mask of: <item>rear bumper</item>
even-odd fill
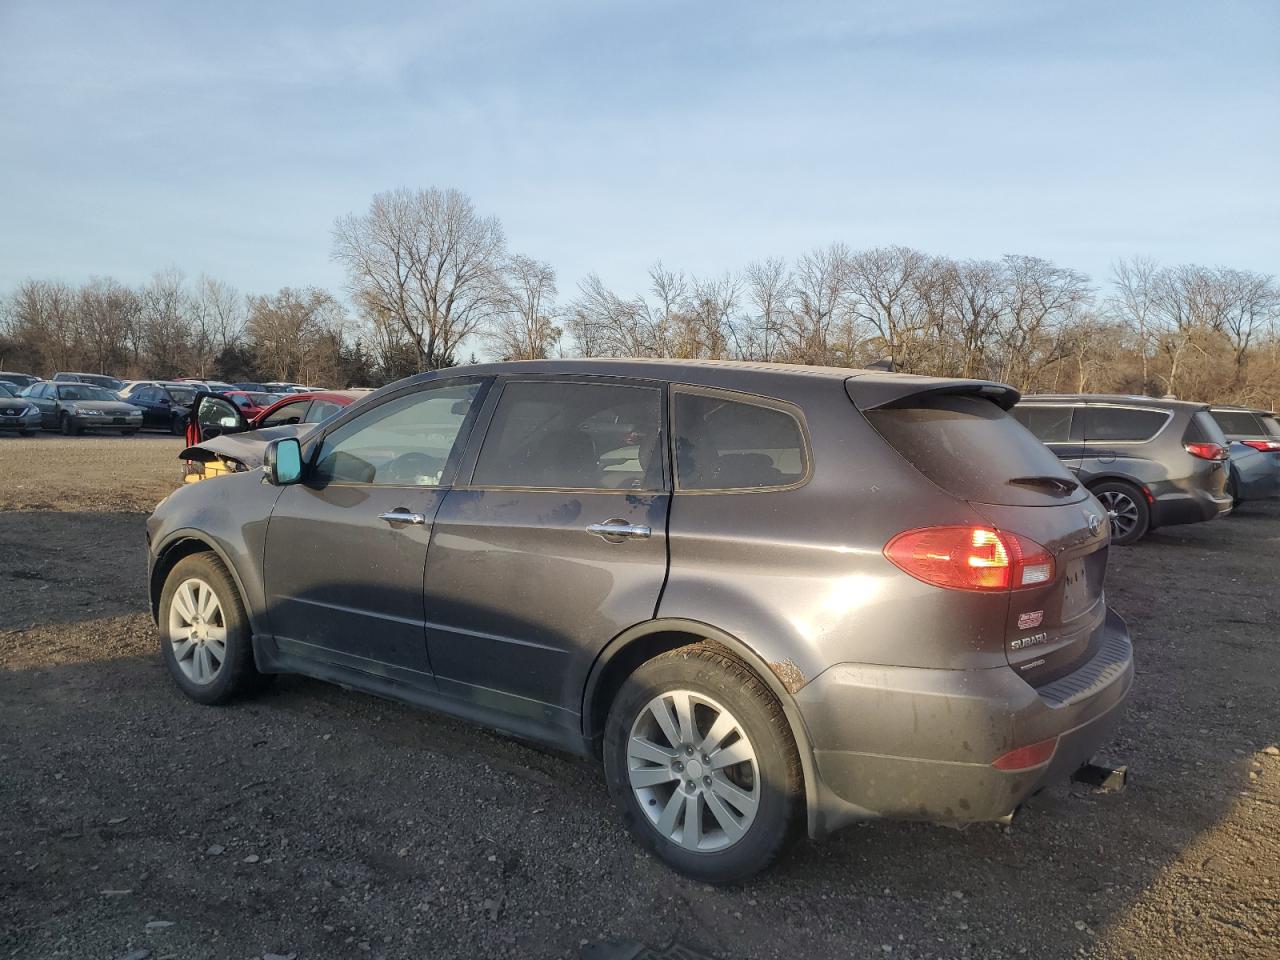
[[[1151,505],[1152,527],[1158,527],[1203,522],[1229,514],[1233,507],[1232,497],[1224,492],[1214,492],[1204,489],[1190,489],[1177,488],[1164,492],[1154,493],[1154,501]]]
[[[1086,761],[1111,737],[1133,680],[1132,646],[1123,620],[1109,610],[1096,654],[1076,671],[1037,691],[1008,667],[970,671],[841,664],[830,668],[797,693],[795,698],[813,745],[818,782],[816,833],[828,832],[855,820],[884,817],[952,822],[993,821],[1011,814],[1026,797],[1046,783],[1064,778]],[[1008,773],[992,767],[993,761],[1011,750],[1057,737],[1053,754],[1038,766]]]
[[[1256,457],[1237,463],[1233,463],[1234,477],[1237,495],[1240,500],[1260,500],[1280,496],[1280,460],[1269,454],[1260,454]]]

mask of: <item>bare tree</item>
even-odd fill
[[[137,322],[141,309],[139,299],[133,291],[111,278],[92,278],[79,292],[78,305],[79,325],[86,357],[93,369],[100,373],[106,373],[118,366],[124,358],[124,346],[128,341],[130,331]]]
[[[790,270],[781,258],[770,258],[749,264],[746,271],[748,295],[757,312],[757,319],[743,336],[742,356],[772,361],[783,340],[783,326],[789,300],[792,295]]]
[[[500,309],[490,334],[490,341],[501,358],[510,360],[527,359],[542,359],[548,357],[560,340],[563,331],[557,324],[555,272],[549,264],[524,256],[517,255],[510,258],[503,269],[503,293]]]
[[[402,329],[416,350],[420,369],[434,369],[453,363],[459,344],[500,312],[503,297],[501,274],[506,240],[497,218],[479,216],[469,198],[455,190],[399,190],[376,194],[367,212],[338,218],[333,229],[333,257],[346,268],[351,295],[374,322],[394,323]]]

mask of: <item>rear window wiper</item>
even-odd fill
[[[1021,485],[1043,487],[1049,488],[1063,494],[1069,493],[1080,487],[1077,481],[1066,478],[1048,475],[1033,475],[1009,479],[1008,483]]]

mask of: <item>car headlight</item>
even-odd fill
[[[40,411],[38,407],[34,405],[28,405],[22,412],[23,415],[39,415]]]

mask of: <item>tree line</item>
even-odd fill
[[[1225,267],[1163,265],[1141,257],[1118,261],[1101,286],[1079,272],[1033,256],[1010,255],[997,260],[961,260],[895,245],[855,251],[837,242],[789,260],[772,257],[715,277],[698,277],[656,261],[649,271],[647,289],[629,294],[613,290],[595,273],[581,281],[572,297],[561,301],[551,265],[509,250],[501,224],[456,190],[401,190],[375,195],[367,210],[337,218],[332,231],[332,257],[346,272],[346,302],[322,288],[283,288],[271,295],[244,295],[218,279],[165,269],[137,288],[99,277],[79,285],[40,279],[24,280],[4,298],[0,329],[0,369],[108,371],[136,377],[196,376],[234,380],[288,380],[329,385],[376,385],[415,372],[463,363],[463,349],[503,359],[585,356],[733,359],[856,367],[885,362],[902,372],[997,379],[1027,391],[1139,393],[1275,407],[1280,396],[1280,287],[1273,276]]]

